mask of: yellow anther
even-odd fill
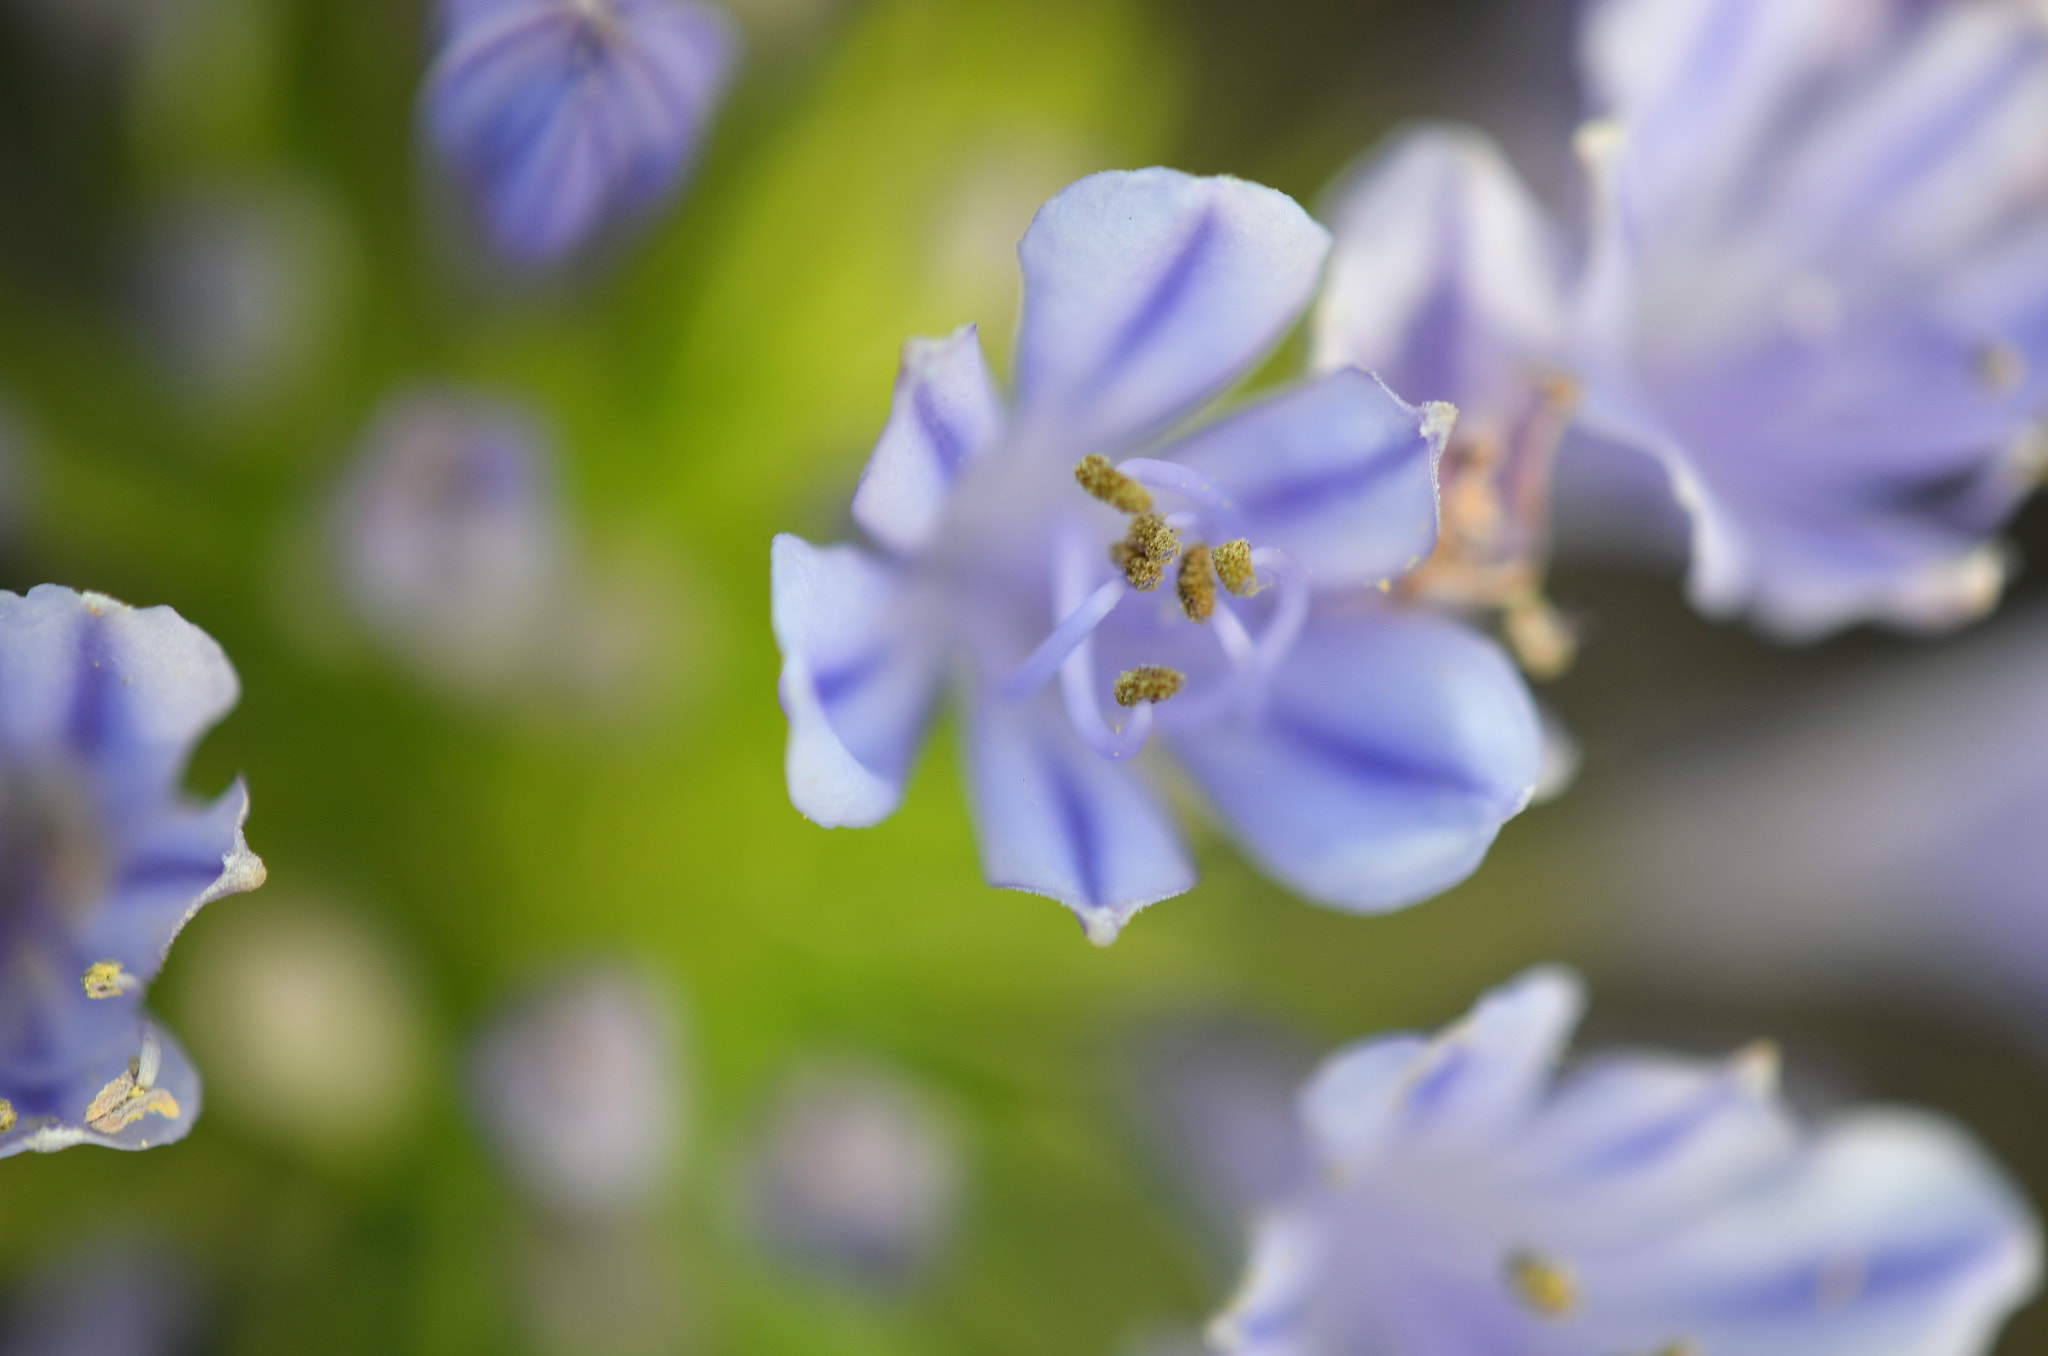
[[[1160,515],[1144,513],[1133,518],[1129,535],[1111,548],[1111,561],[1123,570],[1132,587],[1140,591],[1150,591],[1158,588],[1165,575],[1165,568],[1180,551],[1179,534]]]
[[[1090,454],[1079,463],[1074,472],[1077,483],[1091,495],[1124,513],[1147,514],[1153,510],[1153,498],[1143,485],[1119,470],[1105,457],[1099,454]]]
[[[2029,373],[2027,357],[2023,350],[2011,341],[2001,339],[1982,346],[1974,356],[1974,365],[1979,378],[1991,391],[2002,395],[2017,390],[2026,382]]]
[[[140,981],[134,976],[127,973],[119,961],[101,961],[90,966],[82,976],[83,987],[88,997],[94,999],[108,999],[140,988]]]
[[[1506,602],[1502,615],[1503,635],[1523,670],[1531,677],[1540,681],[1558,678],[1568,671],[1576,659],[1578,638],[1571,626],[1548,600],[1532,590]]]
[[[86,1108],[84,1120],[90,1128],[105,1134],[115,1133],[152,1112],[174,1120],[181,1116],[179,1104],[167,1090],[154,1087],[141,1074],[139,1060],[131,1059],[128,1070],[107,1084]]]
[[[1239,538],[1224,543],[1214,548],[1212,553],[1214,569],[1226,589],[1235,596],[1248,597],[1258,592],[1260,587],[1251,558],[1251,548],[1247,539]]]
[[[17,1122],[17,1115],[10,1100],[0,1098],[0,1134],[11,1131]]]
[[[1530,1309],[1540,1316],[1553,1319],[1568,1316],[1578,1304],[1577,1283],[1571,1272],[1561,1264],[1529,1251],[1518,1251],[1510,1256],[1507,1263],[1507,1280],[1519,1299]]]
[[[1181,558],[1177,579],[1177,592],[1184,614],[1192,621],[1207,622],[1214,613],[1216,601],[1216,583],[1210,547],[1197,543],[1186,548]]]
[[[1120,674],[1113,688],[1113,695],[1119,706],[1132,707],[1141,702],[1163,702],[1182,690],[1186,681],[1184,674],[1170,667],[1147,665],[1128,670]]]

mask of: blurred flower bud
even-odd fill
[[[638,705],[663,692],[676,667],[677,612],[665,570],[639,553],[589,550],[578,540],[555,479],[555,450],[535,418],[515,402],[422,388],[391,397],[378,414],[328,510],[326,571],[358,625],[387,652],[435,683],[467,697],[539,700],[558,710],[564,696],[580,709]],[[286,607],[302,628],[322,611],[294,597]],[[282,576],[298,577],[304,568],[287,560]]]
[[[413,392],[392,399],[378,415],[334,507],[332,547],[342,590],[362,624],[383,643],[440,676],[466,686],[502,681],[534,658],[547,623],[561,611],[567,591],[567,533],[548,448],[535,422],[510,404],[440,392]]]
[[[0,1356],[178,1356],[191,1351],[204,1325],[204,1307],[193,1277],[171,1250],[126,1240],[102,1243],[71,1252],[26,1274],[15,1286],[6,1322],[0,1326]]]
[[[535,990],[493,1021],[478,1042],[471,1065],[472,1100],[483,1129],[518,1185],[539,1204],[564,1216],[598,1218],[636,1215],[659,1201],[674,1172],[683,1134],[685,1100],[676,1014],[662,993],[631,972],[601,968],[566,974]]]
[[[323,204],[306,194],[272,187],[199,191],[163,204],[146,224],[136,254],[132,303],[146,352],[173,390],[202,408],[244,410],[286,393],[316,367],[329,348],[345,293],[348,249],[339,224]]]
[[[203,1054],[221,1111],[280,1139],[319,1151],[345,1155],[378,1148],[402,1133],[418,1109],[426,1060],[426,1025],[408,968],[391,943],[358,912],[302,899],[285,899],[258,910],[232,910],[194,936],[183,988],[194,1044]]]
[[[776,1100],[752,1164],[750,1206],[759,1241],[782,1260],[805,1271],[872,1290],[900,1290],[929,1269],[952,1235],[962,1184],[961,1152],[951,1127],[917,1091],[890,1073],[859,1065],[809,1069],[791,1079]]]

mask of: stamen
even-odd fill
[[[162,1055],[161,1043],[153,1027],[145,1027],[143,1047],[139,1056],[130,1059],[128,1070],[104,1086],[84,1111],[84,1119],[88,1127],[105,1134],[113,1134],[151,1113],[175,1120],[181,1116],[182,1110],[172,1093],[154,1086],[161,1069]]]
[[[1207,622],[1214,613],[1216,606],[1216,592],[1211,549],[1206,545],[1198,543],[1188,547],[1182,555],[1177,580],[1177,591],[1184,615],[1198,623]]]
[[[1224,543],[1213,549],[1213,565],[1226,590],[1235,596],[1248,597],[1258,592],[1260,587],[1252,561],[1251,547],[1247,539],[1239,538]]]
[[[1527,1307],[1542,1317],[1555,1319],[1568,1316],[1578,1303],[1577,1281],[1563,1265],[1530,1251],[1519,1251],[1510,1256],[1507,1263],[1507,1276],[1510,1286]]]
[[[1077,483],[1092,496],[1123,512],[1133,514],[1149,514],[1153,508],[1153,498],[1141,484],[1121,471],[1101,454],[1090,454],[1079,463],[1074,473]]]
[[[1129,587],[1123,580],[1113,580],[1096,589],[1079,607],[1075,608],[1012,674],[1004,684],[1000,694],[1006,700],[1020,700],[1035,691],[1057,671],[1067,656],[1083,643],[1114,609]]]
[[[1132,457],[1121,463],[1117,470],[1152,489],[1172,492],[1189,500],[1207,517],[1211,531],[1219,536],[1237,531],[1238,510],[1234,499],[1193,468],[1172,461]]]
[[[119,961],[102,961],[94,964],[85,971],[81,981],[88,997],[96,1000],[112,998],[124,993],[134,992],[142,986],[138,977],[126,972]]]
[[[0,1135],[12,1130],[17,1122],[17,1115],[11,1101],[0,1097]]]
[[[1160,515],[1144,512],[1133,519],[1129,536],[1111,548],[1111,562],[1122,569],[1131,587],[1139,591],[1151,591],[1158,588],[1165,575],[1165,568],[1180,551],[1179,533]]]
[[[1185,674],[1166,666],[1146,665],[1122,672],[1113,687],[1113,697],[1119,705],[1128,708],[1144,703],[1163,702],[1182,691],[1186,683]]]
[[[1310,606],[1310,593],[1303,573],[1291,555],[1284,548],[1262,547],[1251,551],[1251,563],[1256,570],[1263,570],[1276,579],[1280,595],[1272,618],[1257,642],[1257,664],[1263,672],[1271,673],[1291,649],[1305,627]]]

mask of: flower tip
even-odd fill
[[[1456,405],[1446,401],[1430,401],[1422,405],[1420,430],[1424,438],[1439,449],[1447,443],[1461,412]]]
[[[1601,173],[1610,168],[1626,149],[1628,141],[1628,127],[1618,118],[1605,117],[1588,120],[1576,129],[1572,141],[1574,153],[1590,172]]]
[[[1116,941],[1127,919],[1119,916],[1114,910],[1106,908],[1076,908],[1075,913],[1089,942],[1099,948],[1107,948]]]
[[[1764,1039],[1745,1047],[1730,1058],[1728,1068],[1730,1075],[1737,1084],[1757,1100],[1767,1100],[1777,1095],[1782,1065],[1781,1049],[1775,1041]]]

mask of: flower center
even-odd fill
[[[1077,525],[1055,542],[1053,593],[1058,624],[1002,685],[1002,697],[1021,701],[1057,674],[1070,720],[1090,748],[1113,761],[1132,757],[1148,740],[1156,705],[1188,689],[1188,675],[1164,665],[1143,664],[1118,674],[1110,694],[1131,715],[1114,729],[1101,719],[1093,650],[1094,633],[1132,592],[1155,592],[1172,572],[1181,617],[1209,629],[1228,664],[1226,680],[1182,701],[1209,714],[1228,704],[1256,701],[1268,676],[1298,636],[1309,608],[1305,580],[1285,550],[1254,547],[1241,531],[1234,501],[1198,472],[1179,463],[1139,458],[1116,464],[1092,454],[1075,467],[1075,480],[1089,495],[1131,517],[1127,534],[1108,548],[1108,561],[1118,575],[1102,582],[1100,558]],[[1262,591],[1268,581],[1278,586],[1278,600],[1261,634],[1255,638],[1218,590],[1243,599]],[[1158,512],[1153,491],[1176,495],[1190,506],[1167,515]],[[1186,533],[1228,538],[1216,545]]]

